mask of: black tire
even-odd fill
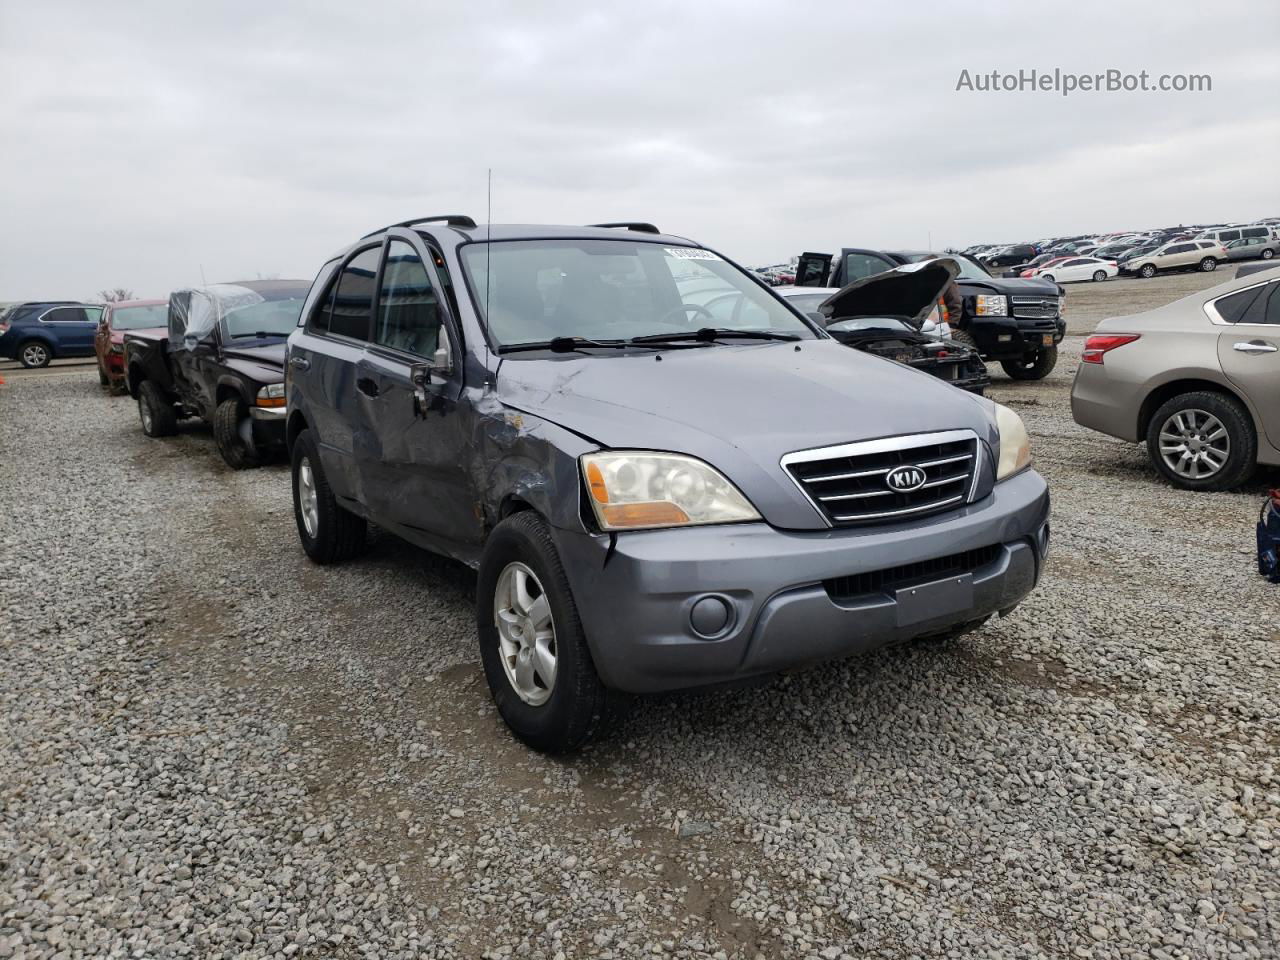
[[[1213,272],[1217,266],[1217,260],[1212,257],[1205,257],[1199,262],[1199,267],[1202,272]]]
[[[110,379],[105,371],[99,362],[98,368],[99,382],[101,387],[110,387]]]
[[[292,452],[292,492],[296,523],[302,547],[311,560],[322,565],[345,561],[362,553],[367,545],[367,523],[365,519],[343,508],[338,502],[327,481],[314,439],[310,430],[304,430],[296,437]],[[309,533],[302,509],[299,488],[300,472],[304,464],[310,472],[316,496],[314,531]]]
[[[1157,268],[1151,264],[1145,264],[1138,271],[1139,275],[1143,278],[1149,279],[1155,276],[1157,272]]]
[[[1046,280],[1050,282],[1056,282],[1053,274],[1044,274],[1041,278]]]
[[[230,398],[223,401],[216,407],[212,423],[214,436],[220,453],[227,464],[234,469],[243,469],[257,466],[261,461],[258,451],[246,443],[240,434],[240,424],[248,415],[243,401],[238,398]]]
[[[1201,491],[1218,491],[1234,489],[1246,483],[1255,472],[1257,461],[1257,437],[1250,414],[1237,400],[1227,395],[1210,391],[1192,391],[1173,397],[1160,406],[1152,416],[1146,431],[1146,440],[1149,457],[1159,472],[1174,485],[1183,489]],[[1165,462],[1160,452],[1160,433],[1165,423],[1178,411],[1202,410],[1217,418],[1226,429],[1231,446],[1226,461],[1219,471],[1205,478],[1193,479],[1179,475]]]
[[[977,350],[977,344],[969,331],[960,329],[953,326],[951,338],[954,342],[962,344]]]
[[[150,380],[142,382],[138,390],[138,404],[143,431],[147,436],[155,438],[173,435],[177,428],[177,416],[173,405],[164,395],[158,386]]]
[[[484,672],[498,712],[518,739],[537,751],[560,753],[575,750],[609,726],[616,715],[622,698],[606,689],[598,677],[565,571],[545,523],[535,512],[523,511],[501,522],[490,535],[479,568],[476,599],[476,621]],[[533,571],[549,602],[555,630],[556,677],[549,699],[536,707],[522,699],[509,679],[503,664],[494,610],[495,592],[504,569],[516,561]]]
[[[17,357],[24,368],[32,369],[46,367],[53,357],[52,351],[44,342],[37,340],[28,340],[18,346]]]
[[[1013,379],[1023,381],[1031,381],[1040,380],[1047,376],[1056,366],[1058,351],[1056,345],[1044,349],[1026,358],[1002,360],[1001,365],[1005,372]]]
[[[1264,248],[1260,254],[1260,258],[1264,260],[1270,260],[1275,256],[1274,251],[1269,248]]]
[[[1107,278],[1107,273],[1103,270],[1098,270],[1093,273],[1092,278],[1094,282],[1104,282]]]

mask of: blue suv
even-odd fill
[[[103,310],[101,306],[64,301],[18,303],[0,317],[0,358],[19,360],[27,368],[44,367],[54,358],[94,356],[95,351],[94,338]]]

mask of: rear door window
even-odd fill
[[[442,319],[439,300],[426,267],[412,245],[402,240],[392,239],[389,245],[380,288],[374,338],[377,344],[423,357],[432,357],[437,349]]]
[[[1214,303],[1214,307],[1223,320],[1235,324],[1263,324],[1280,325],[1280,280],[1241,291],[1220,298]]]
[[[50,311],[43,316],[44,322],[59,323],[87,323],[90,319],[84,307],[61,307]]]
[[[369,340],[371,326],[374,289],[381,250],[379,245],[357,253],[343,268],[337,279],[328,313],[328,333],[362,341]]]

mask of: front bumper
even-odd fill
[[[255,446],[268,446],[283,445],[285,441],[285,428],[287,413],[287,407],[260,407],[255,405],[249,407],[254,442]]]
[[[1039,579],[1048,542],[1049,496],[1043,479],[1031,470],[996,486],[992,496],[958,511],[905,524],[814,532],[781,531],[760,523],[637,532],[618,535],[612,550],[609,537],[559,529],[553,530],[598,671],[607,686],[637,694],[720,683],[865,652],[886,644],[935,633],[1012,608],[1029,593]],[[983,565],[970,570],[961,607],[950,594],[937,610],[912,608],[899,591],[842,597],[831,585],[836,579],[922,564],[988,548]],[[729,611],[726,625],[704,637],[693,629],[694,607],[710,596]]]
[[[1062,317],[1037,319],[1008,317],[983,317],[971,319],[969,330],[984,360],[1018,359],[1043,350],[1047,347],[1046,337],[1050,338],[1053,345],[1060,343],[1066,333],[1066,322]]]

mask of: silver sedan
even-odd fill
[[[1257,464],[1280,465],[1280,266],[1241,277],[1145,313],[1103,321],[1086,342],[1071,393],[1073,417],[1080,425],[1133,442],[1145,442],[1155,467],[1178,487],[1195,490],[1226,490],[1248,481]]]

